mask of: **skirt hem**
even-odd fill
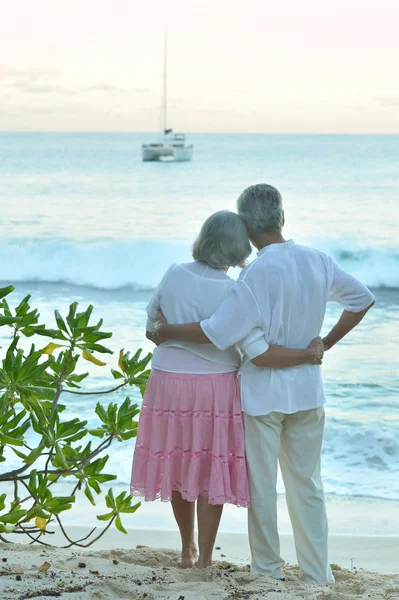
[[[208,501],[210,505],[232,504],[238,507],[246,508],[250,508],[250,502],[246,499],[240,499],[232,497],[221,496],[214,498],[210,497],[208,492],[205,490],[198,491],[197,495],[190,494],[182,489],[182,486],[178,484],[171,485],[171,494],[164,495],[160,490],[157,490],[155,494],[149,494],[147,489],[145,487],[139,488],[132,487],[130,490],[131,495],[135,497],[143,497],[145,502],[152,502],[157,500],[161,500],[161,502],[171,502],[172,491],[176,491],[180,493],[183,499],[189,502],[195,502],[198,498],[200,496],[208,497]]]

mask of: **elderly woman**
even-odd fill
[[[247,507],[250,503],[244,447],[244,436],[237,374],[243,353],[264,334],[259,328],[238,344],[224,351],[211,344],[195,344],[173,341],[166,342],[156,348],[153,355],[151,375],[149,379],[140,416],[137,441],[134,454],[131,483],[131,492],[149,501],[159,498],[163,501],[171,501],[182,542],[181,567],[186,568],[196,565],[203,569],[211,564],[214,544],[224,503]],[[209,217],[205,222],[193,247],[194,262],[172,266],[166,273],[148,305],[147,337],[153,341],[153,326],[160,308],[170,323],[196,322],[210,317],[227,296],[234,282],[226,274],[229,267],[243,266],[252,251],[243,221],[236,214],[229,211],[220,211]],[[257,365],[284,367],[298,365],[307,362],[317,364],[321,362],[320,348],[317,344],[306,350],[294,350],[275,347],[257,359]],[[199,556],[198,563],[194,536],[195,501],[197,505]]]

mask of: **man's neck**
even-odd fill
[[[283,236],[281,231],[274,231],[276,232],[266,233],[262,234],[251,240],[257,249],[260,250],[272,244],[280,243],[284,243],[286,241]]]

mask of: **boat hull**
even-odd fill
[[[169,160],[179,162],[184,162],[191,161],[193,156],[193,145],[184,145],[144,144],[142,147],[142,158],[144,162],[148,162]]]

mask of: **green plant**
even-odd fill
[[[104,453],[115,442],[120,442],[136,437],[138,408],[128,397],[119,405],[113,401],[107,406],[97,403],[98,426],[90,429],[87,421],[77,418],[67,419],[67,406],[60,403],[61,395],[74,394],[107,394],[126,387],[137,386],[143,394],[149,374],[147,368],[151,355],[141,358],[141,349],[133,356],[121,349],[117,368],[110,370],[118,384],[111,389],[92,392],[83,392],[79,386],[89,373],[78,373],[77,369],[83,359],[100,366],[105,365],[95,354],[113,354],[102,342],[113,335],[102,330],[103,320],[91,325],[92,305],[82,312],[78,312],[78,303],[71,304],[66,318],[55,310],[55,329],[50,329],[39,323],[39,311],[30,306],[30,296],[25,297],[13,311],[5,298],[15,290],[10,286],[0,289],[0,327],[11,328],[11,338],[9,346],[4,352],[0,370],[0,464],[5,468],[11,454],[17,455],[20,466],[11,470],[3,469],[0,473],[0,490],[5,481],[13,485],[13,493],[0,495],[0,540],[7,541],[7,534],[25,534],[34,542],[50,545],[42,539],[44,535],[54,533],[48,529],[50,523],[57,522],[67,542],[67,547],[74,545],[86,547],[98,540],[114,522],[120,532],[126,533],[120,516],[137,511],[140,503],[133,504],[133,497],[124,492],[115,497],[112,488],[107,491],[105,498],[109,512],[96,517],[101,521],[107,521],[106,527],[97,535],[94,528],[84,539],[72,540],[62,521],[62,515],[72,507],[78,493],[83,492],[92,505],[96,505],[95,496],[102,494],[102,484],[116,479],[116,475],[104,473],[109,456]],[[27,352],[21,346],[22,341],[34,335],[51,339],[44,348],[38,349],[33,343]],[[71,495],[58,495],[57,491],[65,481],[72,481],[73,489]]]

